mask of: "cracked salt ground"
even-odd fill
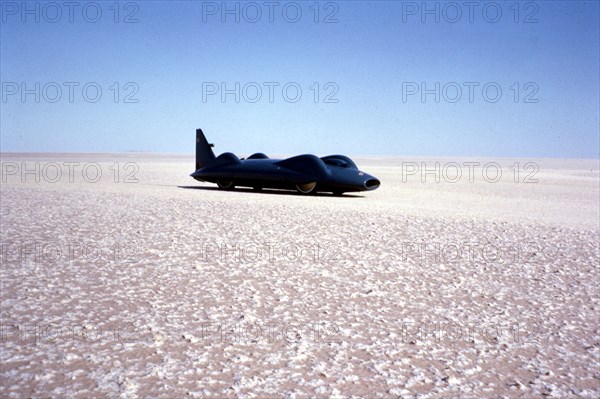
[[[598,397],[600,391],[598,325],[598,174],[556,167],[545,173],[539,184],[524,187],[507,184],[422,185],[401,183],[399,168],[374,164],[368,168],[385,183],[381,189],[359,198],[309,197],[177,188],[189,184],[187,162],[140,161],[140,183],[122,186],[106,180],[93,184],[7,182],[0,187],[2,232],[0,372],[2,397],[274,397],[409,397]]]

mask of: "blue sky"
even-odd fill
[[[114,2],[75,2],[71,11],[63,2],[2,2],[0,59],[2,90],[1,123],[1,151],[98,152],[147,151],[151,152],[192,153],[195,128],[202,127],[217,152],[232,151],[244,156],[251,152],[371,155],[475,156],[599,158],[599,2],[473,2],[472,10],[462,2],[222,2],[182,1]]]

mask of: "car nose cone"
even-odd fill
[[[373,177],[369,177],[371,178],[366,179],[364,183],[364,186],[366,190],[373,190],[377,189],[380,185],[380,181],[377,179]]]

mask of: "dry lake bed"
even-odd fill
[[[515,397],[596,398],[600,396],[599,171],[598,160],[512,159],[355,158],[360,168],[382,180],[379,190],[340,197],[250,190],[220,191],[213,185],[192,180],[193,156],[130,154],[7,154],[2,154],[1,214],[0,397],[244,398],[285,397],[423,397]]]

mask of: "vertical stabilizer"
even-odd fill
[[[201,129],[196,129],[196,154],[195,171],[207,165],[215,159],[215,156],[212,148],[214,145],[208,143]]]

